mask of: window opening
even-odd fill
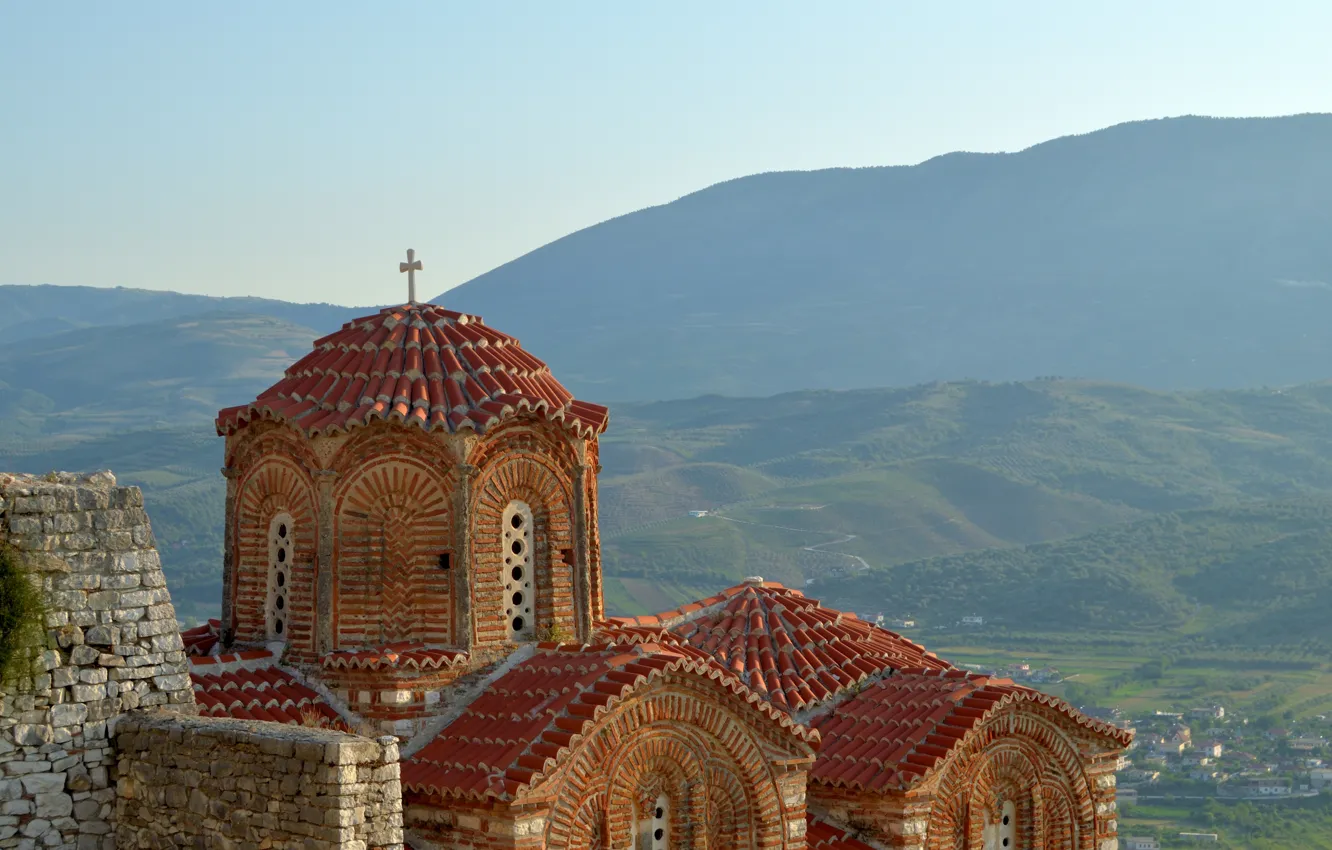
[[[535,633],[535,619],[533,611],[534,575],[533,517],[530,507],[521,501],[513,501],[507,506],[502,519],[505,580],[504,608],[510,639],[516,641],[533,639]]]
[[[268,640],[285,640],[288,630],[288,596],[290,581],[291,558],[294,548],[294,537],[291,517],[283,514],[274,518],[270,524],[269,537],[269,566],[266,610],[266,628]]]

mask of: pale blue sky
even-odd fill
[[[1236,116],[1332,111],[1332,2],[1023,2],[899,3],[719,2],[344,3],[0,2],[0,282],[113,285],[365,304],[401,300],[406,288],[395,264],[409,245],[423,258],[422,295],[433,295],[576,229],[740,175],[773,170],[912,163],[952,150],[1017,150],[1042,140],[1136,119],[1185,114]]]

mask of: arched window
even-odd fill
[[[291,568],[294,552],[294,531],[291,516],[284,513],[277,516],[271,521],[269,531],[269,564],[268,589],[265,609],[267,636],[269,640],[286,640],[288,629],[289,595]]]
[[[504,608],[510,639],[515,641],[530,640],[535,636],[534,598],[535,594],[533,515],[529,506],[521,501],[511,501],[502,516],[504,557]]]

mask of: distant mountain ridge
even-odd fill
[[[1013,154],[948,154],[915,166],[772,173],[740,178],[582,230],[527,254],[440,296],[441,304],[482,315],[546,357],[566,384],[586,397],[612,401],[687,397],[699,394],[762,395],[803,388],[850,388],[972,378],[1011,380],[1054,374],[1123,381],[1160,388],[1231,387],[1306,382],[1332,373],[1332,250],[1332,156],[1332,114],[1255,119],[1176,118],[1120,125],[1086,135],[1056,139]]]
[[[0,285],[0,345],[83,328],[128,325],[206,313],[248,313],[273,317],[288,323],[331,331],[349,319],[376,312],[377,307],[348,307],[324,303],[303,304],[253,297],[218,297],[119,287],[32,285]]]
[[[578,231],[489,272],[434,299],[447,307],[479,314],[539,355],[576,395],[600,402],[644,401],[704,395],[758,396],[809,388],[845,389],[973,378],[1000,381],[1062,375],[1172,389],[1296,385],[1332,375],[1332,194],[1332,114],[1253,119],[1176,118],[1133,123],[1050,141],[1013,154],[950,153],[913,166],[768,173],[739,178]],[[347,320],[378,309],[90,287],[0,286],[0,344],[81,328],[139,323],[210,312],[253,312],[326,334]]]

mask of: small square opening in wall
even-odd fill
[[[438,560],[438,566],[441,571],[448,571],[451,567],[451,553],[447,552],[439,553]]]

